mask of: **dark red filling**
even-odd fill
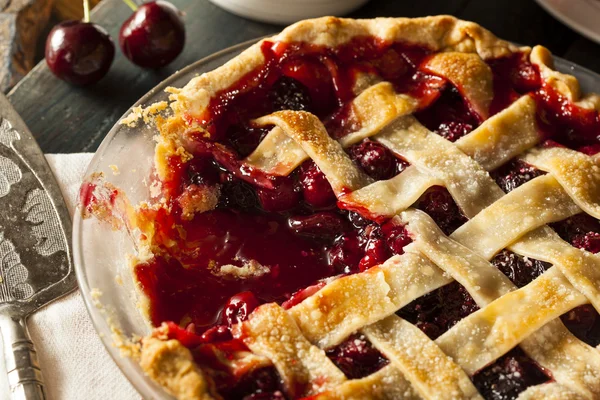
[[[496,182],[506,194],[531,180],[537,177],[545,174],[545,173],[526,163],[519,160],[513,160],[492,172],[491,175],[496,181]]]
[[[398,311],[397,315],[416,325],[433,340],[440,336],[462,319],[479,309],[479,308],[471,296],[464,287],[457,282],[453,282],[415,300]]]
[[[521,256],[508,250],[503,250],[494,257],[491,262],[495,266],[509,278],[517,287],[521,288],[525,286],[542,274],[549,268],[551,267],[551,264],[541,261]]]
[[[360,143],[352,146],[348,150],[353,161],[369,176],[376,180],[385,180],[390,179],[405,169],[409,164],[395,155],[382,144],[367,139]]]
[[[265,368],[240,376],[232,377],[210,360],[215,350],[226,353],[244,344],[232,338],[228,327],[245,319],[261,303],[276,301],[288,309],[318,291],[328,277],[359,272],[381,263],[394,254],[401,254],[411,238],[404,227],[338,208],[330,184],[315,163],[308,160],[288,177],[270,176],[243,164],[242,160],[254,150],[269,130],[252,126],[251,119],[280,110],[305,110],[318,116],[335,139],[361,128],[351,117],[349,102],[354,98],[353,86],[358,73],[374,74],[392,83],[397,91],[419,98],[420,109],[415,116],[428,128],[453,142],[477,128],[481,122],[472,112],[456,86],[419,68],[431,53],[425,48],[399,43],[392,44],[373,38],[359,38],[335,49],[296,43],[263,43],[264,64],[215,97],[198,122],[209,134],[198,133],[187,143],[195,158],[187,164],[174,155],[170,160],[173,177],[163,183],[163,192],[172,211],[144,211],[148,220],[154,221],[157,256],[134,269],[144,292],[149,296],[152,323],[157,326],[164,321],[172,321],[173,333],[194,352],[197,362],[215,370],[215,381],[226,398],[283,399],[279,378],[273,368]],[[579,109],[541,82],[538,70],[519,54],[488,62],[494,74],[494,96],[491,115],[501,111],[522,95],[530,92],[540,106],[541,138],[591,154],[600,151],[598,113]],[[399,315],[416,325],[434,340],[479,307],[460,284],[454,282],[416,300],[399,311]],[[474,376],[474,382],[487,399],[512,399],[528,386],[546,381],[550,378],[517,348]],[[350,378],[360,378],[378,370],[389,362],[363,337],[356,334],[326,354]],[[366,174],[376,180],[391,179],[409,165],[404,160],[379,143],[367,139],[346,149],[350,157]],[[433,186],[419,200],[416,206],[429,214],[447,235],[467,220],[446,189]],[[492,262],[518,286],[525,285],[547,269],[547,264],[503,251]],[[598,221],[580,221],[576,217],[553,226],[561,236],[576,246],[596,253],[600,248]],[[562,317],[564,322],[579,337],[591,344],[600,341],[600,319],[594,309],[583,305]],[[182,219],[183,193],[194,185],[195,190],[221,190],[216,210],[195,215],[191,221]],[[528,165],[513,161],[491,173],[506,193],[543,173]],[[263,273],[245,280],[216,274],[222,264],[241,267],[253,260],[261,265]]]
[[[389,362],[369,341],[364,335],[358,334],[354,334],[337,346],[326,351],[327,355],[342,372],[350,379],[359,379],[367,376],[386,366]]]
[[[472,114],[468,106],[457,89],[454,86],[448,85],[441,91],[440,97],[430,106],[415,114],[416,118],[425,126],[430,130],[437,133],[452,142],[454,142],[470,132],[480,124],[477,117]]]
[[[551,225],[562,239],[570,243],[575,247],[583,249],[593,253],[600,253],[600,221],[584,213],[582,213]]]
[[[475,385],[484,398],[490,400],[509,400],[516,399],[520,393],[529,387],[551,381],[551,377],[547,374],[519,348],[515,348],[491,365],[477,372],[472,378]]]
[[[225,386],[221,387],[219,392],[224,399],[239,400],[237,399],[248,400],[284,400],[286,399],[279,375],[274,367],[264,367],[242,376],[240,380],[233,386]]]
[[[445,234],[449,235],[460,226],[467,222],[467,218],[463,214],[446,188],[439,186],[434,186],[426,191],[417,202],[416,207],[426,212],[432,218]]]

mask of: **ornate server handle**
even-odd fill
[[[34,345],[29,336],[25,320],[15,320],[10,317],[2,315],[0,318],[0,331],[3,340],[4,356],[5,360],[12,400],[45,400],[45,394],[43,380],[36,351]]]

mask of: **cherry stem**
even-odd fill
[[[138,7],[136,3],[135,3],[131,0],[123,0],[125,4],[127,4],[134,12],[137,11]]]
[[[89,0],[83,0],[84,21],[85,23],[89,23],[90,21],[90,11]]]

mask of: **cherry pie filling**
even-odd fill
[[[207,130],[194,136],[192,145],[194,158],[186,163],[171,155],[172,178],[162,184],[169,207],[147,212],[154,221],[157,250],[153,259],[135,266],[135,275],[149,300],[152,324],[169,323],[169,334],[191,349],[197,363],[208,368],[224,398],[285,399],[276,369],[269,365],[235,377],[218,361],[233,351],[246,350],[244,343],[232,337],[229,327],[246,319],[255,308],[266,302],[277,302],[287,309],[318,291],[328,280],[341,275],[358,273],[385,261],[412,241],[406,228],[340,208],[328,181],[313,160],[306,161],[287,177],[271,176],[242,164],[269,131],[252,125],[250,120],[280,110],[306,110],[320,117],[332,137],[340,138],[359,127],[350,117],[348,102],[354,98],[353,87],[360,74],[370,74],[392,83],[398,93],[406,93],[420,100],[420,110],[414,115],[427,128],[453,142],[470,132],[482,122],[463,98],[459,87],[419,68],[431,53],[425,48],[367,38],[354,40],[336,49],[293,43],[263,43],[264,65],[215,97],[199,123]],[[537,67],[529,63],[522,54],[488,62],[494,74],[495,96],[491,108],[494,115],[526,93],[538,102],[538,119],[543,146],[564,146],[590,154],[600,151],[600,119],[597,112],[578,108],[542,82]],[[456,281],[418,299],[396,312],[434,339],[478,308],[468,292]],[[552,380],[551,376],[517,347],[471,378],[487,399],[512,399],[529,386]],[[385,366],[389,361],[359,333],[325,353],[350,378],[363,378]],[[374,180],[388,180],[403,171],[409,164],[378,142],[367,139],[346,149],[351,159]],[[431,187],[414,206],[428,213],[447,235],[468,221],[444,187]],[[574,246],[595,253],[600,251],[600,221],[582,214],[551,225],[561,237]],[[521,288],[543,273],[551,265],[503,250],[491,262]],[[565,324],[578,338],[593,346],[600,344],[600,317],[593,307],[584,304],[561,317]],[[520,161],[512,161],[490,173],[505,193],[544,173]],[[215,209],[188,217],[183,213],[190,195],[207,189],[219,195]],[[251,272],[243,277],[217,273],[222,266]]]

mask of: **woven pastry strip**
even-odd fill
[[[291,317],[278,305],[270,303],[259,308],[237,334],[242,337],[247,346],[256,354],[268,357],[278,370],[288,392],[294,396],[311,395],[337,386],[346,380],[344,375],[331,361],[322,350],[308,342],[302,334]],[[280,339],[286,337],[285,341]]]
[[[455,147],[475,160],[482,168],[475,167],[481,174],[481,169],[490,170],[505,163],[511,159],[536,145],[539,141],[535,119],[535,102],[528,96],[524,96],[506,109],[484,122],[480,127],[457,141],[454,145],[437,140],[438,144],[446,148]],[[344,196],[341,200],[345,203],[367,209],[373,214],[390,217],[408,208],[430,187],[445,184],[441,179],[423,172],[412,165],[392,179],[374,183]],[[487,187],[491,190],[489,200],[496,200],[502,196],[503,192],[488,180]],[[406,122],[386,128],[389,137],[394,135],[394,130],[411,128]],[[469,202],[470,198],[464,200],[462,196],[455,199],[458,205],[467,208],[466,213],[471,209]],[[424,128],[413,119],[407,119],[415,125],[413,129],[424,132]],[[489,204],[477,199],[480,210]],[[379,140],[379,131],[373,135],[373,140]],[[403,132],[396,132],[395,135],[399,135]]]
[[[455,231],[452,235],[454,239],[487,258],[491,258],[500,250],[506,247],[528,232],[545,224],[562,220],[581,212],[580,208],[574,203],[553,176],[545,175],[534,179],[512,191],[484,209]],[[499,214],[503,218],[498,218]]]
[[[396,94],[391,84],[387,82],[382,82],[366,89],[353,100],[348,106],[352,111],[354,117],[363,122],[358,130],[343,137],[339,142],[343,147],[347,147],[375,134],[399,116],[409,114],[415,111],[418,105],[417,100],[402,94]],[[268,173],[278,175],[288,175],[304,161],[308,159],[309,155],[298,141],[294,140],[279,127],[275,127],[264,138],[252,154],[247,157],[245,162]],[[275,122],[261,118],[254,122],[258,125],[276,124]]]
[[[392,400],[396,399],[411,400],[419,400],[423,398],[416,393],[411,384],[396,367],[392,365],[388,365],[380,370],[362,379],[350,380],[345,382],[334,389],[324,392],[319,395],[315,396],[315,399],[322,400],[362,400],[366,399],[381,400]]]
[[[449,357],[442,350],[437,344],[433,342],[417,327],[399,317],[393,315],[375,324],[361,330],[376,348],[382,352],[404,375],[424,398],[439,399],[450,398],[473,399],[482,399],[466,373]]]
[[[524,161],[540,169],[548,172],[558,181],[576,204],[585,212],[597,218],[600,218],[600,205],[597,200],[600,199],[600,167],[591,157],[576,151],[561,147],[533,149],[527,153],[522,158]]]
[[[401,256],[394,256],[381,265],[374,267],[363,273],[351,275],[334,281],[327,285],[317,293],[288,311],[298,323],[307,339],[322,348],[330,347],[339,343],[353,332],[363,327],[365,321],[369,321],[373,315],[389,315],[415,299],[452,281],[437,266],[421,255],[412,253]]]
[[[569,244],[565,242],[550,228],[544,227],[528,234],[508,248],[519,254],[550,263],[556,266],[583,295],[593,304],[596,309],[600,309],[600,256],[576,249]]]

